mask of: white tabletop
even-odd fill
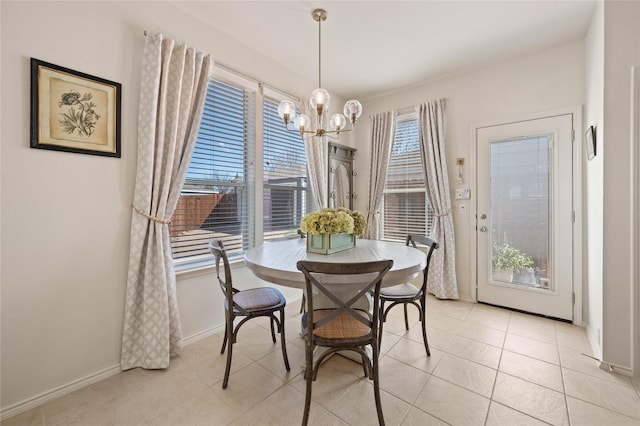
[[[426,265],[426,255],[422,251],[401,243],[358,239],[355,247],[347,250],[329,255],[306,253],[306,240],[298,238],[269,243],[249,250],[245,254],[244,258],[247,266],[257,277],[270,282],[290,287],[301,288],[305,287],[304,275],[298,270],[296,265],[299,260],[307,260],[319,262],[348,263],[364,262],[377,260],[392,259],[395,263],[383,280],[383,286],[399,284],[407,281],[418,275]]]

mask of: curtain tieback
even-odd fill
[[[446,216],[454,210],[451,208],[449,209],[445,212],[446,213],[440,214],[434,213],[433,215],[437,217],[444,217]]]
[[[157,217],[149,214],[139,209],[134,206],[132,206],[135,212],[143,216],[152,221],[167,225],[172,221],[169,220],[164,220]]]

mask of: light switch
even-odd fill
[[[467,207],[466,203],[464,203],[459,205],[459,214],[467,214]]]
[[[455,199],[470,199],[470,188],[466,187],[462,188],[456,188],[455,191]]]

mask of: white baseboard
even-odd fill
[[[633,370],[626,367],[608,363],[606,362],[599,362],[599,368],[610,373],[616,374],[623,375],[633,378],[634,374]]]
[[[0,412],[0,420],[3,421],[9,418],[44,404],[57,398],[66,395],[83,388],[120,373],[121,371],[120,364],[116,365],[61,386],[33,397],[4,408]],[[184,346],[194,343],[202,339],[224,330],[224,325],[220,325],[195,334],[183,339]]]
[[[183,346],[187,346],[205,338],[213,335],[220,332],[224,331],[224,324],[221,324],[202,331],[187,337],[183,338]]]
[[[115,375],[122,371],[119,364],[58,387],[7,407],[3,408],[0,414],[0,420],[4,421],[5,419],[29,410],[55,399]]]

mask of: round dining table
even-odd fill
[[[417,276],[426,267],[426,253],[402,243],[376,240],[357,239],[355,247],[336,253],[328,255],[306,252],[306,239],[294,238],[267,243],[253,248],[245,252],[244,258],[246,266],[258,277],[269,282],[289,287],[305,289],[305,279],[303,273],[297,269],[297,262],[301,260],[308,260],[318,262],[345,263],[353,263],[389,259],[394,261],[393,266],[383,279],[382,286],[387,286],[399,284],[409,281]]]
[[[422,251],[401,243],[376,240],[357,239],[355,247],[339,252],[328,255],[306,252],[306,238],[293,238],[268,243],[253,248],[245,252],[244,258],[246,266],[259,278],[275,284],[302,289],[306,292],[306,283],[304,274],[297,267],[297,262],[301,260],[308,260],[317,262],[352,263],[391,259],[394,263],[392,267],[383,278],[381,286],[389,286],[404,283],[411,280],[420,274],[426,265],[426,254]],[[350,287],[350,281],[354,278],[346,276],[334,276],[331,280],[342,288],[334,293],[343,300],[349,300],[354,294]],[[318,299],[313,306],[335,307],[332,302],[319,294],[313,297]],[[356,362],[361,362],[361,358],[349,351],[340,354]],[[372,309],[371,301],[362,300],[356,305],[364,309]],[[369,347],[366,352],[370,353]],[[300,367],[304,369],[304,364]]]

